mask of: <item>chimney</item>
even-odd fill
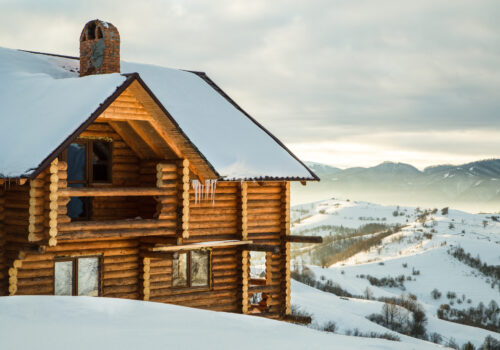
[[[80,76],[97,74],[120,73],[120,39],[118,29],[110,23],[95,19],[87,23],[84,27],[80,37]]]

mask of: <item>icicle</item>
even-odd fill
[[[205,180],[205,186],[204,199],[207,199],[208,197],[209,192],[210,188],[210,182],[212,181],[208,180]]]
[[[191,180],[191,184],[194,191],[195,200],[195,204],[197,204],[203,200],[211,200],[214,207],[215,199],[215,195],[217,180],[207,180],[203,183],[198,180]]]
[[[195,206],[198,202],[198,199],[200,187],[200,181],[196,180],[191,180],[192,187],[195,193],[194,195],[195,197]]]
[[[215,204],[215,193],[217,184],[217,180],[213,180],[212,183],[212,204],[213,208]]]

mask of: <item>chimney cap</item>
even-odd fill
[[[104,38],[107,33],[112,33],[119,38],[119,34],[117,28],[112,24],[108,22],[97,19],[90,21],[86,23],[82,31],[80,38],[80,42]]]

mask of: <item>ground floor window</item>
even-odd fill
[[[268,278],[268,265],[271,258],[270,253],[251,251],[253,252],[249,252],[249,264],[250,268],[249,275],[249,286],[252,290],[249,294],[249,313],[260,313],[268,311],[269,294],[264,291],[266,287]]]
[[[210,287],[211,281],[210,251],[190,251],[188,252],[184,252],[179,254],[178,258],[173,260],[173,268],[172,287]]]
[[[98,296],[100,288],[100,257],[93,256],[91,257],[82,257],[60,258],[56,259],[54,266],[54,295]]]

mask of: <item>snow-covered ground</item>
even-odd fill
[[[269,349],[378,349],[416,349],[421,350],[438,348],[434,345],[429,343],[409,341],[396,342],[380,339],[353,337],[317,331],[306,327],[259,317],[201,310],[159,303],[106,298],[45,296],[0,297],[0,349],[80,350],[145,349],[238,349],[242,350]]]
[[[500,265],[500,223],[491,216],[500,218],[499,214],[473,214],[450,209],[448,213],[438,210],[425,216],[425,221],[421,216],[425,208],[386,206],[369,203],[331,199],[292,207],[292,230],[297,234],[315,234],[325,236],[335,234],[334,227],[357,228],[368,223],[400,224],[404,226],[402,230],[383,239],[381,243],[366,251],[360,252],[327,268],[316,266],[309,266],[318,280],[331,280],[353,295],[364,296],[368,288],[373,297],[397,297],[411,293],[417,297],[418,302],[422,304],[428,317],[427,332],[438,332],[445,339],[454,338],[460,345],[468,341],[480,346],[488,333],[500,340],[500,334],[437,319],[437,310],[443,303],[457,309],[466,309],[477,306],[481,301],[486,306],[493,300],[500,304],[500,283],[458,260],[448,253],[459,246],[473,257],[480,257],[481,261],[490,265]],[[336,321],[340,334],[355,327],[362,331],[380,331],[380,326],[369,321],[364,317],[373,313],[380,313],[383,303],[378,301],[358,299],[346,300],[294,282],[292,303],[296,303],[312,313],[317,322]],[[396,287],[376,286],[370,284],[367,275],[379,278],[405,276],[403,286]],[[430,294],[434,288],[442,294],[436,300]],[[448,292],[456,293],[456,298],[447,298]],[[296,261],[312,261],[306,257],[299,257]],[[316,227],[324,230],[312,230]],[[309,250],[307,254],[315,254]]]

